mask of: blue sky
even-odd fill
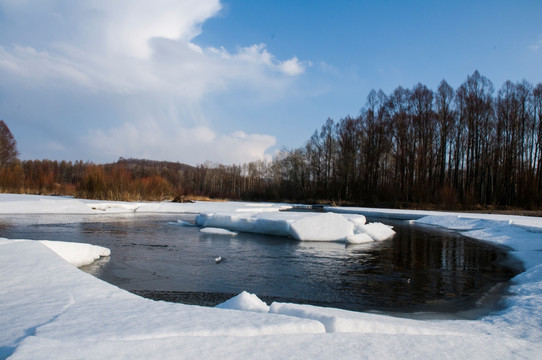
[[[371,89],[383,89],[387,94],[398,86],[410,87],[420,82],[435,90],[443,78],[455,88],[476,70],[489,78],[498,90],[505,80],[520,81],[525,79],[534,84],[542,82],[542,1],[304,1],[132,0],[75,2],[67,0],[0,0],[0,119],[5,120],[16,138],[22,159],[43,158],[102,162],[115,161],[121,156],[177,161],[196,165],[207,161],[231,164],[272,157],[278,149],[299,147],[330,117],[337,120],[347,115],[357,115]]]

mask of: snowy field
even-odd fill
[[[325,208],[331,214],[280,212],[289,205],[232,202],[224,203],[199,202],[190,204],[105,202],[52,197],[0,194],[0,219],[11,214],[27,214],[31,222],[32,214],[98,214],[112,216],[127,213],[197,213],[197,225],[213,233],[227,232],[232,237],[239,230],[288,236],[303,241],[339,241],[348,242],[385,241],[394,231],[382,224],[367,224],[363,215],[398,218],[455,230],[474,238],[509,247],[512,254],[523,262],[525,271],[513,279],[505,309],[477,320],[416,320],[296,304],[277,303],[265,304],[253,294],[243,293],[215,308],[169,303],[141,298],[102,281],[77,269],[101,256],[109,256],[109,249],[85,244],[9,239],[0,239],[0,358],[20,359],[153,358],[255,358],[262,359],[413,358],[536,359],[542,355],[542,218],[510,216],[351,208]]]

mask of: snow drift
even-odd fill
[[[244,291],[236,296],[216,306],[216,308],[237,310],[259,312],[268,313],[270,307],[264,302],[258,298],[255,294],[251,294],[245,291]]]
[[[42,240],[40,242],[53,251],[62,258],[74,266],[79,267],[90,264],[101,257],[110,256],[110,249],[103,247],[84,243],[66,242]]]

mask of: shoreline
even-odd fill
[[[508,280],[494,280],[467,295],[455,298],[451,298],[444,295],[439,299],[414,305],[399,307],[382,307],[360,304],[352,308],[352,304],[330,303],[310,299],[290,298],[280,296],[256,294],[260,299],[269,304],[275,301],[335,308],[359,312],[369,312],[405,318],[420,319],[463,319],[472,320],[484,317],[503,309],[502,303],[511,285],[511,279],[521,273],[524,269],[523,263],[510,253],[510,247],[489,243],[475,239],[470,239],[476,242],[484,243],[494,248],[497,256],[494,262],[510,269],[513,274]],[[163,285],[156,289],[136,286],[130,283],[131,276],[127,275],[131,271],[139,274],[143,269],[133,269],[124,263],[107,259],[108,263],[99,271],[88,268],[82,270],[133,293],[154,300],[160,300],[191,305],[208,306],[213,307],[239,294],[232,293],[205,291],[189,291],[165,288]],[[115,276],[116,269],[121,269],[124,275],[122,279]],[[419,227],[436,228],[439,232],[444,230],[422,224],[415,224]],[[127,281],[121,281],[126,277]],[[449,230],[453,233],[460,233]],[[486,298],[490,300],[483,301]]]
[[[0,292],[4,311],[0,312],[0,322],[10,325],[0,330],[0,356],[22,359],[34,358],[36,354],[46,354],[51,358],[74,358],[76,348],[79,355],[88,358],[119,357],[144,358],[150,355],[173,359],[181,354],[187,358],[250,358],[356,358],[361,354],[368,358],[426,358],[537,358],[542,350],[542,219],[459,213],[424,213],[423,223],[457,231],[464,235],[511,249],[508,253],[522,261],[525,271],[514,277],[505,301],[506,308],[476,320],[415,320],[370,313],[361,313],[306,305],[278,304],[265,313],[255,313],[241,307],[230,310],[210,308],[148,300],[119,289],[80,271],[56,256],[41,243],[32,241],[0,240],[1,251]],[[42,204],[26,197],[8,203],[0,194],[0,212],[5,213],[19,209],[35,209],[36,205],[42,213],[70,213],[74,208],[84,209],[87,203],[75,201],[68,205],[47,200]],[[225,203],[219,207],[231,211],[233,205]],[[188,208],[181,206],[175,212],[186,212]],[[166,210],[159,204],[152,204],[155,209]],[[422,218],[418,212],[411,215]],[[206,205],[200,208],[217,208]],[[387,213],[397,212],[388,208]]]

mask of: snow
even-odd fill
[[[199,214],[195,219],[196,225],[203,227],[211,227],[229,229],[227,230],[282,236],[289,236],[290,224],[300,215],[293,213],[281,212],[243,213],[224,211],[218,212],[204,212]]]
[[[372,223],[361,225],[356,226],[356,230],[361,234],[366,234],[370,236],[374,241],[381,241],[386,240],[392,237],[395,233],[390,226],[384,224],[379,222],[375,223]]]
[[[129,293],[80,271],[57,256],[40,241],[15,241],[0,239],[1,287],[0,321],[3,325],[0,331],[0,358],[7,355],[22,343],[31,343],[38,337],[41,343],[48,343],[49,339],[59,339],[74,344],[80,344],[89,341],[108,341],[111,345],[110,356],[100,355],[109,358],[119,356],[123,350],[117,348],[115,341],[161,339],[171,337],[198,336],[258,336],[276,334],[318,333],[324,331],[322,325],[315,321],[278,316],[271,317],[267,314],[247,313],[240,317],[238,311],[208,308],[148,300]],[[30,346],[26,355],[16,353],[14,358],[35,358],[36,354],[56,358],[47,352],[48,348],[37,348]]]
[[[262,212],[257,209],[274,212],[291,208],[291,205],[270,203],[230,202],[212,202],[200,201],[193,203],[149,202],[129,202],[89,200],[66,197],[61,197],[15,194],[0,194],[0,214],[114,214],[147,213],[185,213],[198,214],[204,212],[212,212],[218,209],[227,212]]]
[[[66,261],[74,266],[79,267],[90,264],[101,257],[110,256],[110,249],[103,247],[89,244],[81,243],[63,242],[55,241],[41,240],[40,242],[49,248]]]
[[[0,208],[0,214],[88,214],[93,211],[84,202],[70,198],[40,196],[1,194],[0,199],[2,205]]]
[[[355,234],[346,236],[346,243],[349,244],[356,244],[369,243],[374,242],[373,238],[369,235],[366,233],[362,233],[360,234]]]
[[[382,213],[389,217],[413,220],[425,226],[436,226],[457,230],[468,236],[509,248],[512,255],[523,262],[525,271],[513,279],[509,296],[505,297],[506,308],[476,320],[417,320],[298,304],[273,303],[268,306],[254,295],[243,292],[216,308],[210,308],[148,300],[122,290],[81,271],[54,252],[75,263],[108,254],[104,248],[87,248],[85,243],[72,245],[37,241],[0,239],[0,358],[23,359],[59,359],[96,358],[214,358],[228,359],[249,358],[273,359],[280,358],[326,359],[333,358],[449,358],[498,359],[517,358],[539,358],[542,351],[542,219],[510,216],[409,211],[402,210],[351,208],[327,208],[343,218],[274,211],[258,211],[254,209],[282,209],[282,204],[216,203],[193,204],[143,203],[136,208],[123,203],[95,206],[105,202],[49,197],[0,194],[0,214],[74,213],[116,216],[120,213],[141,212],[202,213],[201,221],[232,223],[257,230],[260,225],[268,231],[281,231],[289,237],[291,226],[296,223],[300,233],[309,234],[309,227],[321,222],[342,224],[338,228],[352,227],[352,234],[346,235],[346,239],[366,239],[370,233],[359,229],[370,225],[355,214],[371,215]],[[379,239],[386,234],[375,229]],[[224,220],[229,215],[234,221]]]
[[[293,238],[297,240],[326,241],[339,241],[344,239],[350,235],[354,235],[354,224],[341,215],[330,213],[325,213],[306,217],[305,217],[293,222],[290,227],[290,233]]]
[[[245,291],[244,291],[236,296],[216,306],[216,308],[227,309],[268,313],[270,308],[267,304],[258,298],[255,294],[251,294]]]
[[[316,320],[324,324],[327,333],[333,333],[337,332],[344,333],[369,333],[392,334],[429,335],[439,335],[458,336],[462,333],[450,329],[445,322],[439,323],[407,319],[392,318],[392,317],[374,314],[360,313],[338,309],[317,307],[309,305],[274,303],[270,307],[269,312],[275,314],[281,314],[296,317]]]

